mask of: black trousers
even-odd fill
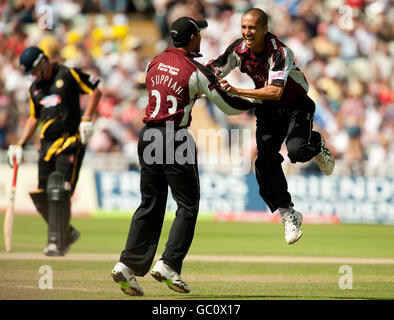
[[[63,174],[65,181],[70,183],[71,191],[74,192],[78,179],[80,170],[85,152],[85,146],[80,143],[79,138],[79,134],[71,135],[65,136],[63,140],[59,139],[55,141],[48,141],[42,140],[41,145],[40,154],[38,162],[38,189],[46,190],[48,177],[53,171],[57,171]]]
[[[292,204],[291,196],[288,190],[287,182],[281,164],[285,160],[280,153],[281,145],[285,141],[288,153],[288,156],[292,163],[309,161],[320,152],[321,141],[321,137],[319,133],[312,130],[315,105],[313,101],[307,96],[296,99],[284,106],[278,107],[263,107],[255,111],[257,120],[256,125],[256,138],[258,154],[255,164],[256,178],[259,185],[259,193],[270,209],[272,213],[280,207],[287,207]]]
[[[132,269],[139,276],[143,276],[149,271],[155,255],[161,232],[166,209],[168,190],[169,185],[173,197],[177,204],[176,216],[173,221],[162,258],[163,262],[177,272],[181,274],[182,264],[192,242],[199,208],[200,191],[198,170],[197,166],[195,141],[186,129],[172,129],[168,126],[162,127],[150,127],[146,126],[140,131],[138,146],[138,152],[141,169],[141,179],[140,183],[141,197],[141,202],[132,219],[125,247],[120,256],[120,261]]]
[[[79,133],[73,134],[64,133],[59,139],[52,141],[41,140],[40,154],[38,162],[38,191],[30,193],[37,210],[48,224],[48,239],[52,239],[51,242],[56,241],[59,248],[61,248],[66,240],[73,228],[70,224],[71,212],[71,205],[70,198],[75,189],[85,152],[85,146],[80,143],[80,138]],[[63,192],[63,199],[56,205],[50,204],[47,191],[48,177],[55,171],[61,173],[64,178],[65,188],[69,188],[70,192]]]

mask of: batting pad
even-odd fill
[[[63,175],[59,172],[55,171],[49,175],[47,185],[48,211],[48,242],[56,244],[58,249],[62,249],[65,247],[71,215],[70,210],[71,205],[70,201],[71,189],[66,187],[71,185],[66,182]]]

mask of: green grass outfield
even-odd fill
[[[4,241],[0,240],[0,300],[16,299],[79,300],[95,299],[118,300],[197,300],[201,299],[220,300],[302,299],[394,299],[394,226],[370,225],[302,225],[303,236],[295,245],[287,245],[284,239],[284,232],[281,224],[212,222],[204,219],[198,221],[193,243],[183,267],[183,280],[189,283],[192,291],[187,295],[175,293],[148,275],[138,279],[145,292],[144,297],[131,297],[124,295],[110,277],[110,273],[125,243],[129,227],[130,218],[103,219],[75,218],[71,222],[83,234],[66,257],[46,257],[41,253],[46,241],[46,226],[39,216],[16,216],[14,220],[13,253],[5,254]],[[51,266],[53,273],[53,289],[44,290],[39,288],[40,273],[39,268],[44,265]],[[340,278],[351,275],[338,272],[341,265],[350,265],[352,273],[352,289],[339,289]],[[161,253],[167,238],[171,221],[166,220],[157,253]]]

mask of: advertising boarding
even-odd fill
[[[311,175],[289,175],[287,179],[289,188],[295,208],[304,214],[304,223],[349,223],[394,224],[394,182],[392,178],[382,177],[319,176]],[[201,192],[200,209],[200,216],[211,216],[217,220],[272,222],[278,221],[278,214],[271,213],[264,201],[260,197],[257,183],[254,174],[240,175],[231,175],[204,171],[200,171],[200,188]],[[139,171],[116,172],[106,171],[95,173],[98,201],[98,205],[104,212],[114,210],[133,212],[138,206],[140,202],[140,194],[139,190],[140,176]],[[170,190],[168,190],[168,210],[176,211],[176,204],[172,198]]]

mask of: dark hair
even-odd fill
[[[197,30],[193,32],[184,36],[177,40],[176,37],[173,37],[173,41],[174,47],[186,47],[189,43],[191,39],[191,36],[192,34],[197,35]],[[171,35],[171,30],[170,33]]]
[[[244,15],[248,14],[255,16],[258,16],[258,18],[257,22],[263,26],[263,27],[267,25],[268,23],[268,17],[266,13],[262,10],[258,8],[251,8],[244,12],[243,16],[246,16]]]

